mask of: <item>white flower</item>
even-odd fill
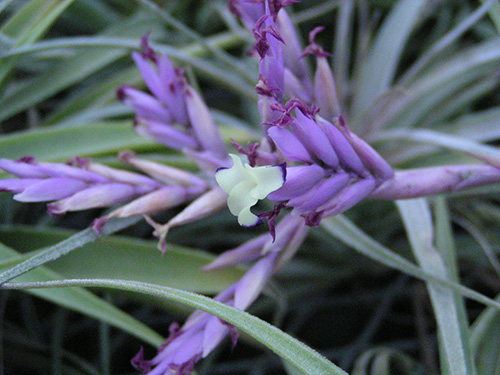
[[[229,195],[227,203],[229,209],[232,214],[238,217],[238,223],[243,226],[248,227],[254,226],[258,224],[260,219],[250,211],[250,208],[256,204],[259,200],[266,198],[268,194],[280,188],[285,182],[286,171],[284,165],[272,166],[252,167],[248,164],[243,165],[242,161],[237,155],[229,154],[233,161],[233,166],[230,168],[220,168],[215,175],[216,180],[220,187]]]

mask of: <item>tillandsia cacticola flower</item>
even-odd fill
[[[229,8],[255,38],[254,48],[250,52],[258,62],[259,74],[255,79],[262,139],[249,142],[247,149],[233,140],[229,154],[208,106],[167,56],[156,52],[149,43],[147,35],[141,40],[141,51],[131,54],[146,84],[148,93],[124,84],[117,91],[118,99],[135,110],[134,127],[138,133],[183,154],[198,166],[198,174],[142,158],[129,150],[119,154],[120,160],[142,173],[120,170],[77,157],[66,164],[39,162],[28,156],[18,160],[0,159],[0,168],[17,177],[0,181],[0,190],[15,194],[14,199],[24,202],[49,202],[48,209],[51,215],[100,207],[121,206],[93,222],[93,228],[98,231],[109,219],[143,215],[153,227],[161,251],[166,252],[166,237],[171,229],[209,216],[227,207],[241,226],[252,227],[266,220],[270,231],[223,253],[203,269],[208,272],[252,262],[243,278],[216,296],[215,300],[241,310],[247,309],[263,290],[271,276],[288,262],[305,240],[310,229],[319,225],[324,218],[342,213],[366,199],[405,199],[460,190],[500,182],[500,168],[489,159],[485,164],[446,166],[409,170],[395,171],[378,152],[351,130],[338,100],[335,80],[328,61],[329,55],[314,40],[322,28],[311,30],[308,46],[303,46],[286,10],[294,0],[229,0]],[[169,337],[153,359],[145,360],[142,349],[132,362],[139,371],[151,375],[189,375],[198,361],[207,356],[229,334],[235,346],[238,335],[235,327],[205,312],[195,311],[183,325],[172,324]],[[164,224],[157,223],[150,216],[156,212],[185,204],[181,211]],[[258,213],[257,203],[262,200],[270,204],[271,210]],[[315,71],[311,73],[306,59],[314,59]]]

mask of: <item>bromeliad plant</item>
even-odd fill
[[[390,10],[368,50],[363,41],[372,30],[368,19],[360,18],[359,49],[354,55],[362,61],[353,65],[353,78],[349,74],[351,18],[355,12],[355,1],[346,1],[334,5],[339,8],[332,71],[331,56],[317,41],[324,27],[315,27],[309,34],[308,45],[304,46],[288,9],[295,1],[275,0],[229,0],[229,9],[247,30],[230,20],[236,41],[241,34],[255,38],[246,62],[239,61],[175,20],[147,0],[142,4],[156,11],[178,31],[196,40],[217,59],[235,69],[224,81],[223,72],[168,48],[164,54],[149,44],[153,36],[148,33],[132,56],[148,91],[121,84],[116,97],[135,113],[134,128],[137,133],[183,156],[196,170],[155,161],[132,151],[122,151],[118,158],[136,171],[125,170],[75,155],[67,164],[39,161],[30,155],[16,159],[0,158],[0,168],[16,177],[0,180],[0,190],[14,194],[13,199],[22,202],[48,202],[48,213],[56,219],[71,211],[115,207],[93,221],[84,241],[90,241],[122,227],[125,218],[144,217],[153,228],[162,254],[168,254],[172,229],[199,221],[209,222],[227,208],[247,233],[266,221],[268,230],[213,258],[202,270],[212,275],[237,265],[250,264],[238,278],[219,290],[213,301],[170,289],[134,281],[94,280],[47,281],[35,277],[33,284],[11,281],[25,272],[57,258],[80,246],[75,238],[66,244],[25,258],[5,257],[5,269],[0,278],[5,289],[59,286],[102,286],[152,294],[183,302],[198,308],[183,325],[171,324],[168,337],[152,360],[146,359],[142,348],[131,362],[143,374],[192,374],[196,363],[207,356],[229,335],[234,348],[241,330],[267,345],[304,374],[343,374],[343,370],[284,334],[244,313],[267,288],[272,277],[286,271],[297,251],[306,246],[310,229],[318,227],[370,258],[426,281],[436,321],[442,374],[487,374],[477,358],[483,358],[479,348],[486,339],[484,328],[498,313],[499,304],[459,284],[450,220],[444,196],[476,196],[477,187],[496,194],[500,180],[500,155],[495,148],[433,130],[432,126],[461,115],[461,107],[492,88],[489,72],[500,56],[490,48],[498,41],[484,43],[439,63],[435,57],[488,12],[498,21],[500,4],[490,0],[462,21],[395,79],[404,45],[420,17],[428,17],[434,5],[422,0],[402,0]],[[193,67],[222,79],[227,86],[249,96],[258,111],[258,126],[240,136],[248,146],[226,136],[193,83],[168,55],[191,62]],[[370,212],[375,200],[396,201],[418,266],[384,247],[341,214],[354,208],[361,225],[375,230],[380,238],[394,234]],[[461,296],[469,297],[489,305],[471,336]],[[407,142],[426,143],[465,152],[482,163],[462,160],[448,164],[440,163],[441,151]],[[353,374],[380,373],[376,353],[367,352],[353,365]],[[257,64],[254,98],[238,83],[252,78],[242,64]],[[88,120],[88,114],[75,112],[72,118],[63,110],[46,117],[70,125],[72,121]],[[485,242],[464,212],[456,221],[486,248]],[[472,203],[473,209],[499,217],[497,206],[478,200]],[[480,141],[493,141],[497,135],[493,127],[468,135]],[[4,54],[5,68],[24,50],[13,47]],[[162,225],[152,215],[174,208],[178,210]],[[406,355],[399,360],[410,374],[417,366]],[[459,118],[447,126],[457,132],[469,130]],[[490,263],[499,272],[495,253],[489,252]],[[479,112],[473,115],[476,122],[491,114]],[[370,9],[364,3],[358,6],[362,17]],[[309,71],[308,58],[314,60],[314,74]],[[228,21],[230,16],[224,9],[218,8]],[[98,310],[87,314],[99,317]],[[133,324],[122,319],[119,325]],[[426,122],[426,130],[416,126]],[[341,365],[350,368],[350,360]],[[210,230],[217,230],[215,221]]]

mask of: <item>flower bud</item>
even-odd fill
[[[187,109],[191,125],[198,141],[204,149],[212,153],[217,157],[223,159],[227,157],[227,152],[216,125],[207,106],[197,92],[188,86],[185,93]]]
[[[186,171],[163,164],[139,158],[136,154],[130,151],[125,151],[120,153],[119,158],[125,162],[146,173],[155,179],[167,185],[175,185],[187,187],[192,186],[207,187],[206,181]]]

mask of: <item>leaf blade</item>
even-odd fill
[[[69,127],[53,127],[19,132],[0,136],[0,157],[15,159],[30,155],[40,160],[49,161],[67,161],[76,155],[83,156],[95,156],[116,153],[125,148],[132,149],[147,149],[153,147],[158,147],[154,142],[138,135],[127,120],[123,122],[103,122],[90,125]]]
[[[60,290],[55,289],[51,290],[38,289],[28,291],[33,295],[64,307],[81,313],[105,322],[155,346],[159,346],[162,343],[163,339],[160,335],[139,321],[88,291],[81,288],[72,288]],[[61,280],[62,276],[44,267],[40,267],[16,279],[17,282],[22,282]],[[0,243],[0,257],[1,261],[12,260],[19,257],[19,253],[7,247]]]
[[[161,254],[157,249],[155,241],[140,240],[124,236],[113,235],[102,238],[97,242],[92,242],[85,245],[78,251],[72,252],[52,262],[46,266],[63,277],[73,279],[95,278],[126,279],[173,287],[194,292],[208,294],[220,292],[241,278],[245,271],[241,268],[233,268],[211,272],[204,272],[200,269],[215,259],[214,255],[202,251],[169,244],[165,254]],[[48,247],[65,240],[76,233],[73,231],[48,228],[37,228],[17,225],[13,227],[0,227],[0,235],[3,243],[19,251],[25,252],[37,250],[42,247]]]
[[[94,280],[67,280],[60,282],[24,283],[4,284],[3,289],[24,288],[67,287],[71,286],[92,287],[102,287],[148,294],[169,299],[205,311],[222,319],[235,326],[263,344],[281,357],[285,359],[306,375],[347,375],[347,373],[304,344],[268,323],[252,315],[216,301],[204,296],[180,290],[151,284],[120,280],[92,279]]]
[[[477,373],[473,364],[468,339],[468,328],[463,320],[465,315],[461,311],[463,307],[460,299],[457,299],[455,293],[447,288],[427,283],[429,293],[438,327],[440,342],[439,348],[441,356],[442,370],[443,374],[471,375]],[[434,245],[434,226],[427,201],[423,198],[396,202],[402,218],[413,253],[424,271],[444,279],[450,279],[450,273],[441,255]]]
[[[427,1],[425,0],[400,0],[392,10],[380,30],[372,46],[368,56],[361,69],[358,84],[355,90],[352,113],[356,114],[360,116],[373,105],[378,98],[387,91],[394,77],[398,62],[405,44],[414,26],[423,7]]]

